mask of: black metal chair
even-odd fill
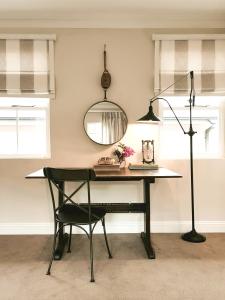
[[[107,239],[106,231],[105,226],[105,218],[106,211],[101,208],[94,207],[91,205],[90,188],[90,180],[93,180],[95,178],[95,174],[93,170],[89,169],[66,169],[44,168],[44,175],[47,177],[49,185],[52,200],[54,215],[54,235],[52,255],[50,261],[48,269],[46,274],[49,275],[54,257],[54,254],[56,246],[56,242],[59,230],[68,225],[70,226],[70,231],[68,248],[68,252],[71,252],[71,246],[72,226],[76,226],[84,231],[89,239],[90,243],[90,258],[91,278],[91,282],[94,282],[93,259],[93,248],[92,237],[94,229],[99,220],[101,221],[103,228],[106,246],[108,252],[109,258],[112,258]],[[88,203],[85,207],[74,202],[71,198],[85,185],[87,185],[87,193]],[[74,181],[81,182],[78,188],[75,189],[74,192],[68,195],[60,188],[60,183],[68,181]],[[53,186],[63,197],[63,202],[60,206],[56,204]],[[82,226],[84,225],[89,225],[89,232]]]

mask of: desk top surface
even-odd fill
[[[156,170],[130,170],[127,168],[124,169],[119,170],[121,171],[103,171],[105,172],[99,171],[95,172],[96,174],[96,180],[112,179],[124,180],[128,179],[129,180],[138,180],[146,178],[180,178],[183,176],[175,172],[165,168],[160,168]],[[43,169],[41,169],[29,174],[24,178],[31,179],[44,179],[45,177],[43,173]]]

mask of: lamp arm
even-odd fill
[[[150,105],[157,100],[164,100],[167,104],[174,115],[182,130],[184,134],[188,134],[187,133],[181,123],[174,111],[168,100],[165,100],[167,99],[160,97],[158,97],[152,100],[150,100]]]
[[[151,97],[150,101],[158,98],[158,96],[159,96],[169,89],[176,84],[181,81],[188,77],[190,74],[190,76],[193,81],[194,77],[194,73],[195,72],[191,71],[187,73],[179,79],[171,84],[171,85],[166,88],[156,95],[152,98]]]

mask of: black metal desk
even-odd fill
[[[143,180],[144,193],[143,198],[143,203],[93,203],[91,204],[97,207],[103,207],[110,213],[144,213],[144,231],[140,234],[145,247],[147,255],[149,259],[155,259],[155,253],[151,243],[150,218],[150,184],[155,182],[155,179],[164,178],[179,178],[183,176],[174,172],[170,170],[164,168],[160,168],[157,170],[135,170],[123,169],[119,172],[112,171],[106,172],[96,172],[96,181],[138,181]],[[65,233],[63,228],[59,233],[58,243],[57,248],[55,252],[55,259],[60,260],[63,254],[64,248],[68,238],[68,235]],[[44,179],[43,169],[37,171],[26,176],[27,179]],[[59,193],[59,199],[58,197],[59,204],[63,201],[62,197]],[[64,190],[64,183],[61,183],[61,189]],[[85,206],[87,204],[81,204]]]

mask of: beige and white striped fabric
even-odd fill
[[[184,77],[189,71],[194,71],[194,79],[196,93],[204,95],[210,94],[225,95],[225,39],[224,35],[215,39],[206,36],[202,39],[197,36],[192,36],[186,40],[184,34],[183,38],[175,39],[173,40],[168,37],[164,40],[160,40],[160,37],[155,40],[155,58],[159,61],[155,63],[155,95],[162,91],[175,82],[177,82],[167,91],[163,94],[187,94],[190,89],[190,77]]]
[[[52,39],[41,38],[40,36],[31,38],[25,35],[21,38],[16,38],[16,36],[4,36],[0,38],[0,96],[47,97],[54,98],[55,93],[54,82],[54,40]]]

